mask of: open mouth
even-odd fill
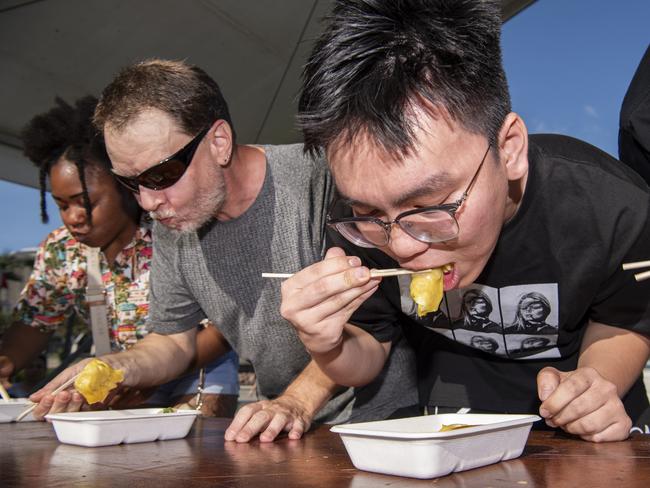
[[[453,289],[457,287],[460,280],[460,276],[453,262],[442,266],[443,276],[444,290],[447,291]]]

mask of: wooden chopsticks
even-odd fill
[[[650,268],[650,260],[645,261],[641,261],[637,262],[625,263],[621,266],[623,270],[633,270],[637,269]],[[650,270],[635,274],[634,277],[638,283],[644,280],[650,278]]]
[[[408,275],[412,274],[425,273],[431,271],[430,269],[422,270],[411,270],[400,268],[394,268],[390,269],[370,269],[370,277],[384,277],[402,275]],[[292,273],[262,273],[262,278],[288,278],[294,275]]]
[[[80,375],[78,374],[71,378],[54,390],[51,394],[55,395],[71,385],[77,378]],[[33,411],[38,405],[38,403],[34,403],[22,412],[16,417],[15,422],[17,422],[21,420]]]

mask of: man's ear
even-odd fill
[[[208,132],[209,146],[212,158],[216,163],[225,168],[230,162],[233,149],[232,129],[226,120],[219,119],[214,123]]]
[[[513,181],[518,180],[527,174],[528,168],[528,136],[527,129],[522,119],[518,114],[512,112],[507,115],[501,128],[498,137],[499,153],[501,159],[505,164],[508,180]]]

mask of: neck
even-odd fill
[[[223,170],[227,193],[226,200],[217,213],[216,218],[221,221],[234,219],[246,212],[255,201],[261,190],[266,172],[266,157],[263,148],[248,146],[235,146],[230,164]]]
[[[128,218],[128,222],[120,233],[112,241],[102,248],[102,251],[106,259],[109,264],[114,262],[118,254],[131,242],[135,235],[137,228],[137,223]]]

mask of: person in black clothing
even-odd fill
[[[404,333],[416,347],[422,405],[505,412],[539,412],[548,425],[596,442],[624,439],[648,400],[640,376],[650,351],[650,281],[638,283],[620,264],[646,258],[650,243],[650,190],[638,175],[605,153],[581,141],[558,135],[529,135],[521,117],[512,110],[500,52],[501,2],[480,0],[338,0],[306,65],[298,115],[307,150],[325,151],[345,212],[331,211],[332,245],[323,260],[293,275],[282,286],[282,315],[294,325],[307,349],[323,371],[339,384],[362,385],[373,379],[383,365],[395,339]],[[370,277],[369,267],[418,269],[444,268],[442,311],[459,302],[466,289],[479,288],[493,298],[494,313],[503,327],[514,322],[520,297],[533,292],[544,296],[549,306],[545,322],[559,327],[525,355],[519,352],[538,331],[489,335],[505,345],[487,353],[461,329],[428,328],[413,310],[406,279]]]
[[[650,184],[650,45],[644,55],[629,86],[623,101],[620,114],[619,139],[619,159],[634,169]]]

